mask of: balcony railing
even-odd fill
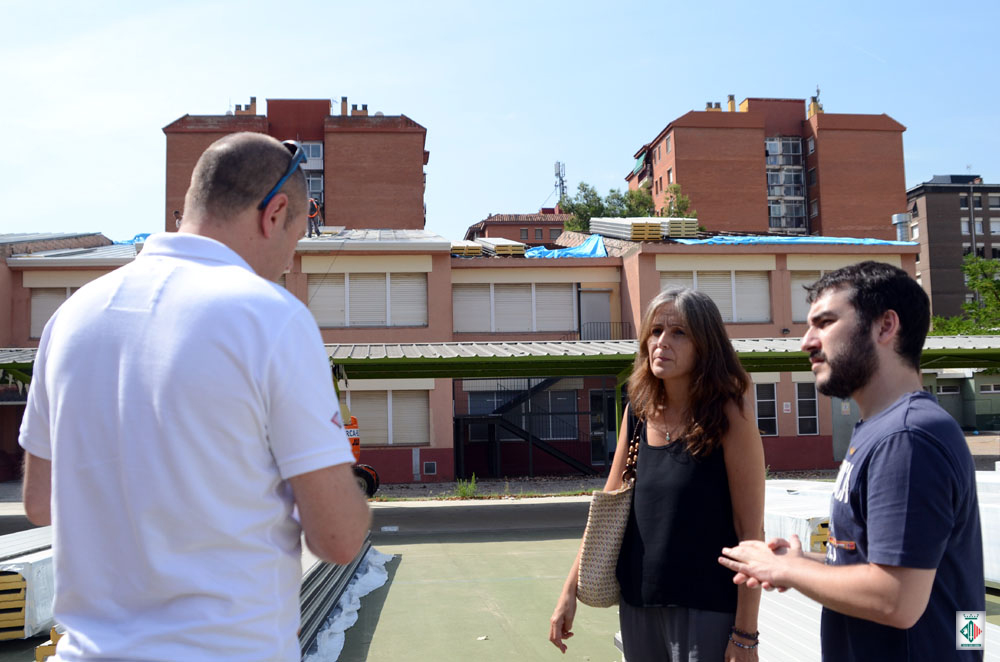
[[[560,339],[564,340],[618,340],[635,339],[635,335],[634,328],[631,322],[584,322],[582,326],[580,333],[567,334]]]

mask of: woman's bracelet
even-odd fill
[[[759,646],[759,642],[756,641],[751,645],[744,644],[734,639],[732,633],[729,636],[729,641],[736,646],[743,649],[755,649]]]
[[[731,630],[732,633],[751,641],[757,642],[759,638],[759,631],[752,633],[747,632],[740,629],[732,625]]]

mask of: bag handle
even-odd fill
[[[634,481],[636,477],[637,458],[641,431],[645,424],[641,419],[637,419],[634,428],[634,433],[628,448],[625,468],[622,473],[622,484],[624,485],[630,481]]]

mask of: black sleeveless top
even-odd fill
[[[617,572],[622,598],[628,605],[652,607],[677,606],[723,612],[735,612],[737,603],[737,586],[732,582],[733,572],[718,563],[722,548],[739,544],[733,522],[732,506],[723,450],[721,444],[706,458],[694,459],[682,439],[662,447],[648,446],[644,422],[642,426],[632,507],[618,559]]]

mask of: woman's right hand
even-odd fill
[[[576,602],[575,590],[571,596],[570,591],[564,590],[556,606],[550,621],[550,631],[549,640],[564,654],[568,648],[563,641],[573,636],[572,627],[576,610]]]

